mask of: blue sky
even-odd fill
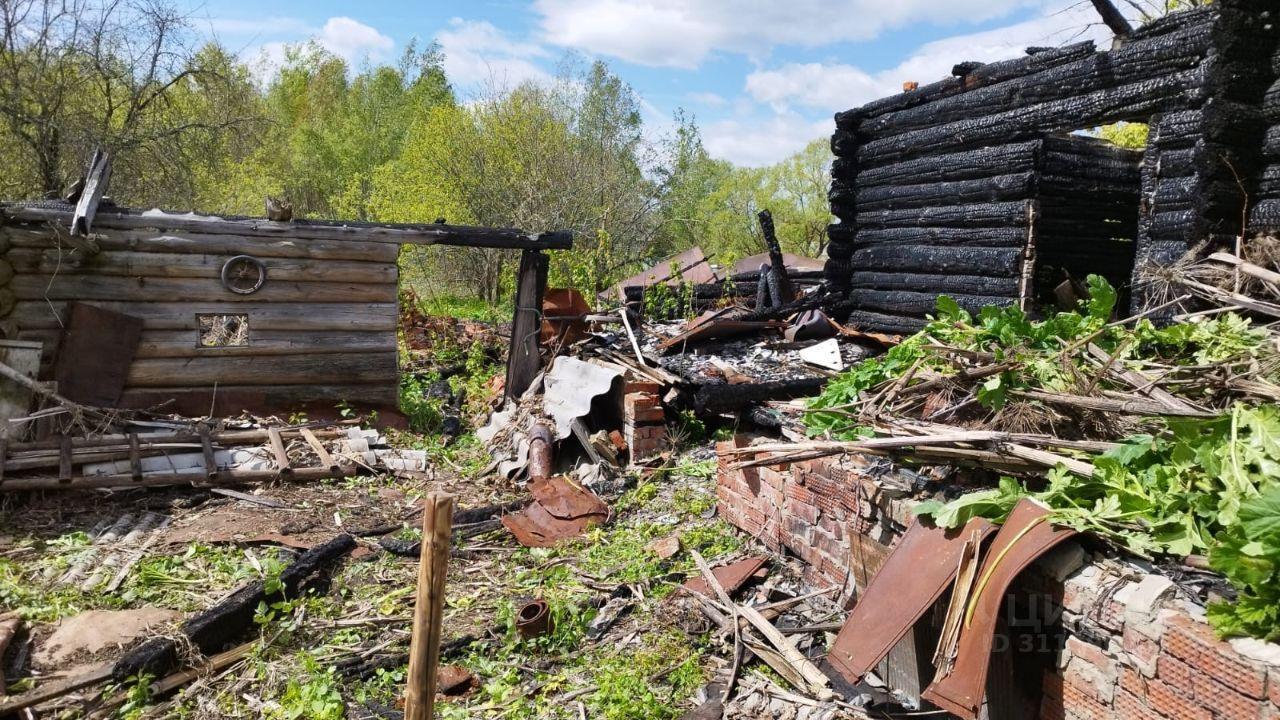
[[[286,44],[312,39],[354,63],[394,61],[409,41],[439,41],[446,56],[446,70],[463,98],[491,87],[549,78],[567,53],[605,61],[642,96],[648,125],[659,133],[679,107],[696,117],[712,154],[746,166],[773,163],[831,131],[833,113],[900,90],[903,81],[929,82],[947,75],[956,61],[989,61],[1017,56],[1027,45],[1054,45],[1081,39],[1109,42],[1109,33],[1100,26],[1088,0],[569,0],[391,1],[277,0],[271,3],[225,0],[196,6],[191,17],[196,28],[268,68]]]

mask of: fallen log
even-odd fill
[[[198,614],[184,622],[180,628],[185,641],[206,655],[215,653],[251,628],[257,608],[262,603],[271,603],[287,597],[296,597],[302,585],[308,578],[332,564],[355,546],[354,536],[342,534],[305,552],[279,574],[276,591],[269,593],[265,581],[256,581],[242,587],[213,607]],[[108,676],[118,683],[143,673],[162,675],[176,668],[179,658],[179,640],[171,637],[154,638],[125,654],[110,669]]]

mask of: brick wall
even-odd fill
[[[651,459],[659,455],[667,447],[667,432],[665,424],[665,414],[659,395],[660,387],[657,383],[632,380],[628,379],[624,388],[623,405],[624,439],[630,450],[631,461],[635,463]]]
[[[1280,720],[1280,646],[1255,640],[1217,641],[1198,607],[1180,598],[1172,582],[1139,563],[1087,551],[1079,544],[1069,543],[1044,558],[1020,577],[1006,603],[1005,629],[1031,631],[1009,636],[1030,648],[1007,647],[997,652],[1030,652],[1043,663],[993,662],[992,675],[1002,667],[1035,668],[1040,684],[993,680],[989,693],[989,718],[1026,718],[1031,706],[1043,720]],[[718,498],[721,515],[777,553],[793,554],[805,562],[808,581],[816,587],[842,586],[842,597],[851,602],[877,569],[912,516],[908,489],[922,481],[919,475],[869,457],[824,458],[785,465],[734,470],[729,466],[745,457],[727,453],[748,443],[740,436],[719,446]]]

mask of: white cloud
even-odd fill
[[[709,107],[722,107],[728,104],[728,100],[721,95],[713,92],[691,92],[686,94],[686,98],[693,103]]]
[[[875,38],[886,30],[927,23],[941,26],[959,23],[975,23],[1002,17],[1037,0],[894,0],[888,3],[878,0],[714,0],[535,0],[534,9],[541,15],[540,26],[547,42],[595,54],[610,56],[645,65],[695,68],[710,54],[717,51],[737,52],[762,60],[774,45],[819,47],[833,43]]]
[[[792,63],[751,73],[746,79],[745,90],[754,100],[770,104],[777,112],[792,107],[804,107],[834,112],[858,106],[873,99],[901,91],[903,82],[913,81],[925,84],[948,76],[953,66],[961,61],[989,62],[1018,57],[1031,45],[1055,45],[1092,38],[1102,48],[1110,40],[1110,33],[1099,24],[1091,6],[1073,3],[1049,9],[1040,16],[1028,21],[984,32],[952,37],[926,44],[897,66],[881,72],[869,73],[856,66],[840,63]]]
[[[536,61],[548,57],[549,53],[536,43],[517,40],[487,21],[469,21],[452,17],[447,28],[436,34],[436,39],[445,55],[444,68],[451,81],[465,87],[487,84],[499,87],[511,87],[527,80],[542,82],[550,81],[550,75],[539,66]]]
[[[341,58],[353,63],[366,59],[375,63],[388,59],[395,44],[393,40],[372,27],[348,17],[331,17],[313,37],[323,47]]]
[[[815,139],[830,136],[834,130],[833,119],[811,120],[791,111],[762,119],[748,118],[736,118],[712,122],[703,129],[703,140],[708,151],[712,156],[729,160],[738,165],[756,167],[771,165],[797,152]]]

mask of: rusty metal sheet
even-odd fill
[[[801,256],[783,252],[782,255],[784,264],[787,269],[792,271],[801,270],[822,271],[825,266],[825,260]],[[736,275],[754,272],[758,270],[761,264],[771,263],[771,256],[766,252],[738,260],[733,267],[732,274]]]
[[[542,305],[543,319],[541,327],[541,342],[543,346],[555,348],[568,346],[588,336],[588,325],[585,318],[591,313],[591,308],[581,293],[574,289],[551,288],[545,291]]]
[[[554,517],[567,520],[593,515],[608,515],[610,509],[599,497],[589,490],[571,481],[564,476],[558,476],[530,482],[529,487],[535,501],[542,506]]]
[[[618,299],[625,297],[624,288],[636,286],[647,287],[654,284],[672,281],[672,271],[673,265],[679,272],[681,282],[693,284],[709,284],[718,282],[719,278],[707,260],[701,248],[696,246],[674,256],[662,259],[641,272],[618,283],[605,293],[601,293],[601,297],[612,297]]]
[[[1073,529],[1054,526],[1046,520],[1050,512],[1042,505],[1025,498],[1014,509],[992,543],[982,564],[974,596],[970,598],[962,625],[954,666],[950,674],[939,678],[924,691],[922,698],[965,720],[975,720],[983,700],[996,627],[1004,598],[1011,583],[1022,570],[1054,547],[1077,534]]]
[[[753,576],[761,570],[768,558],[761,556],[753,556],[743,560],[712,569],[713,575],[730,597],[738,590]],[[708,585],[705,578],[697,576],[682,584],[685,589],[710,597],[714,597],[712,590]]]
[[[850,684],[856,684],[877,665],[923,616],[953,582],[966,541],[976,532],[983,538],[995,531],[995,526],[982,518],[974,518],[963,529],[950,531],[925,525],[918,518],[913,522],[865,589],[840,631],[829,652],[828,661]]]
[[[607,505],[592,492],[571,482],[563,476],[530,481],[530,490],[535,500],[521,511],[503,516],[502,523],[525,547],[550,547],[565,539],[580,535],[592,525],[604,523],[609,519],[610,511]]]
[[[683,344],[688,343],[720,338],[781,327],[783,323],[776,321],[746,321],[726,316],[725,309],[707,312],[688,322],[683,331],[659,344],[659,350],[665,352]]]
[[[69,399],[88,405],[114,407],[118,402],[135,355],[143,324],[142,319],[79,302],[73,302],[70,308],[68,324],[60,343],[54,369],[54,377],[58,384],[58,392]]]

